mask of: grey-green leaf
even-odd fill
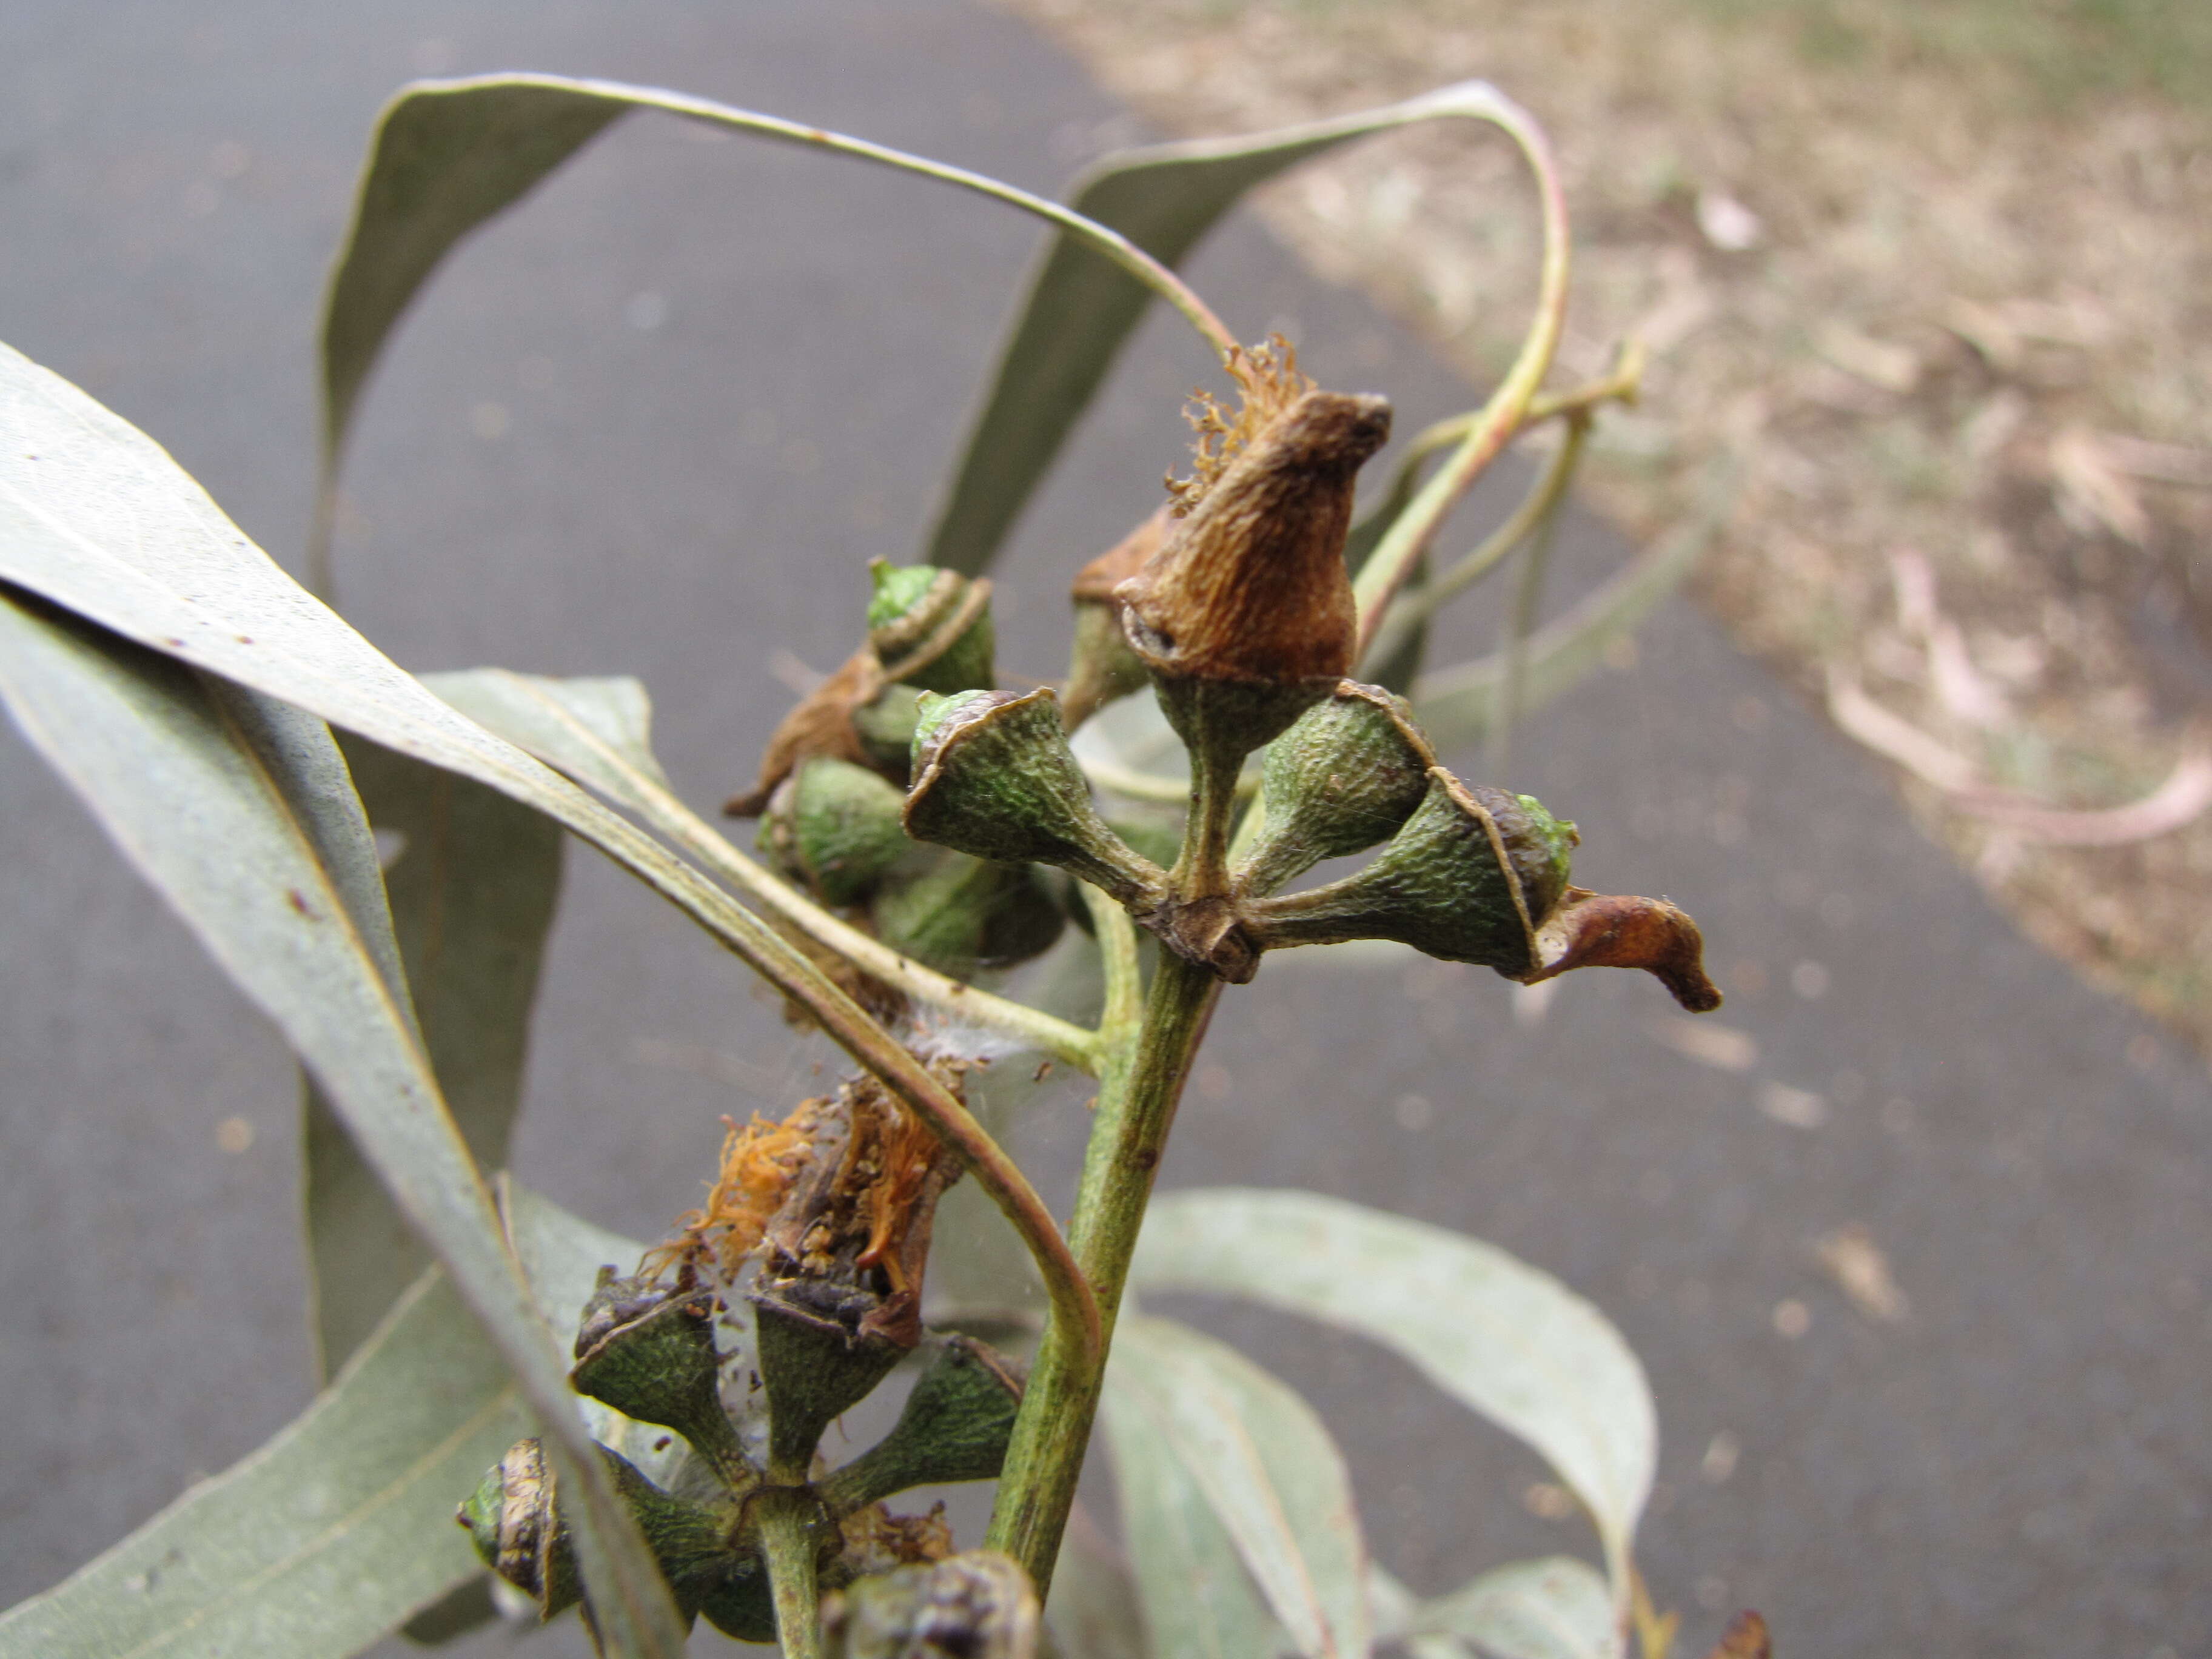
[[[481,1167],[501,1167],[520,1102],[531,1009],[558,891],[562,835],[554,821],[476,782],[355,738],[339,741],[372,826],[400,837],[399,852],[386,871],[391,919],[422,1035],[449,1111]],[[307,1224],[317,1335],[325,1376],[336,1370],[428,1262],[428,1253],[311,1084],[305,1097]]]
[[[1620,1659],[1626,1642],[1605,1578],[1577,1557],[1556,1556],[1512,1564],[1485,1573],[1456,1592],[1420,1604],[1412,1613],[1406,1627],[1409,1642],[1433,1637],[1455,1637],[1494,1659]]]
[[[923,562],[974,574],[988,567],[1103,381],[1152,298],[1142,285],[1064,233],[1054,239],[1020,307],[928,542]],[[1101,158],[1073,183],[1070,203],[1085,217],[1114,228],[1172,268],[1246,191],[1294,165],[1352,140],[1396,127],[1443,118],[1486,118],[1497,96],[1484,82],[1466,82],[1395,105],[1237,138],[1176,143],[1127,150]]]
[[[317,849],[353,841],[343,867],[358,869],[369,837],[356,799],[330,783],[343,772],[326,728],[295,708],[202,674],[14,594],[0,597],[0,696],[30,741],[75,788],[132,864],[164,895],[236,984],[278,1024],[507,1359],[550,1434],[587,1466],[580,1491],[598,1502],[585,1528],[613,1526],[623,1587],[616,1619],[641,1626],[630,1650],[673,1655],[682,1645],[672,1607],[648,1555],[607,1487],[551,1346],[508,1257],[486,1195],[376,951],[365,944],[345,892]],[[0,564],[67,559],[75,544],[48,501],[26,499],[0,469]],[[10,432],[10,460],[40,464]]]
[[[1139,1316],[1121,1322],[1108,1384],[1139,1406],[1204,1498],[1298,1653],[1314,1659],[1364,1659],[1370,1646],[1366,1554],[1342,1454],[1317,1417],[1295,1392],[1237,1351],[1170,1320]]]
[[[629,677],[555,678],[492,668],[423,674],[421,683],[477,722],[625,807],[641,811],[647,804],[635,784],[640,776],[665,790],[672,787],[652,750],[650,697],[641,682]]]
[[[1656,1412],[1642,1367],[1619,1333],[1597,1309],[1555,1279],[1491,1245],[1431,1225],[1313,1193],[1219,1188],[1174,1193],[1155,1200],[1139,1243],[1130,1284],[1139,1291],[1191,1290],[1239,1296],[1361,1334],[1401,1353],[1443,1392],[1516,1435],[1543,1455],[1593,1516],[1619,1594],[1625,1592],[1631,1542],[1653,1478],[1656,1449]]]
[[[1143,1622],[1139,1593],[1127,1559],[1102,1532],[1079,1500],[1072,1511],[1054,1572],[1045,1618],[1061,1653],[1070,1659],[1152,1659]]]
[[[441,1272],[429,1271],[410,1290],[324,1395],[274,1440],[222,1474],[198,1484],[137,1531],[54,1588],[0,1614],[0,1659],[231,1659],[282,1654],[285,1659],[341,1659],[366,1647],[414,1611],[482,1571],[465,1532],[452,1521],[456,1502],[516,1439],[530,1431],[530,1418],[504,1365]]]
[[[1109,1386],[1102,1398],[1101,1414],[1112,1455],[1123,1521],[1152,1659],[1279,1659],[1289,1644],[1195,1480],[1165,1440],[1150,1409],[1125,1389]]]
[[[522,197],[620,115],[635,108],[655,110],[769,139],[838,153],[985,194],[1058,224],[1146,287],[1174,291],[1175,282],[1123,239],[1002,182],[820,129],[657,88],[540,75],[506,75],[415,83],[403,88],[384,112],[357,197],[354,223],[332,278],[323,325],[325,434],[317,519],[309,559],[311,583],[325,592],[337,467],[360,396],[392,329],[440,261],[463,237]]]

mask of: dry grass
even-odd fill
[[[1642,410],[1603,422],[1589,491],[1635,535],[1673,520],[1717,453],[1744,456],[1746,491],[1730,532],[1704,570],[1705,596],[1740,635],[1818,699],[1838,669],[1990,788],[2077,810],[2112,807],[2150,793],[2212,726],[2192,723],[2212,700],[2212,149],[2198,89],[2212,83],[2211,9],[2143,0],[1902,7],[1835,0],[1372,0],[1362,4],[1211,4],[1183,0],[1006,0],[1081,50],[1114,89],[1181,131],[1245,131],[1395,99],[1463,76],[1490,78],[1532,107],[1558,142],[1577,226],[1577,274],[1559,380],[1597,374],[1619,337],[1639,331],[1655,351]],[[1377,141],[1285,179],[1261,204],[1278,229],[1328,273],[1362,283],[1488,379],[1507,362],[1534,292],[1534,212],[1506,146],[1419,131]],[[1972,814],[1950,793],[1899,771],[1909,804],[2038,939],[2212,1045],[2212,817],[2125,846],[2062,847]]]

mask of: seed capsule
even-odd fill
[[[957,1335],[949,1338],[931,1366],[916,1382],[893,1430],[872,1449],[827,1477],[820,1488],[832,1511],[841,1515],[913,1487],[997,1478],[1023,1394],[1023,1380],[1010,1361],[979,1340]]]
[[[915,850],[902,825],[902,792],[876,772],[845,761],[821,756],[805,762],[776,790],[762,827],[761,842],[776,865],[831,905],[846,906],[864,902],[902,858]]]
[[[1574,828],[1553,818],[1534,799],[1462,783],[1443,768],[1431,768],[1424,799],[1371,864],[1352,875],[1310,891],[1264,900],[1247,911],[1247,929],[1261,949],[1363,938],[1394,939],[1443,959],[1480,963],[1516,978],[1537,969],[1535,934],[1565,891],[1568,854],[1575,841]]]
[[[879,558],[870,566],[874,588],[867,614],[870,641],[886,683],[904,684],[945,694],[992,686],[994,683],[994,632],[989,605],[990,581],[926,565],[896,568]]]
[[[1040,872],[1030,866],[997,863],[939,850],[935,865],[905,880],[888,883],[877,896],[870,915],[884,943],[942,972],[965,978],[981,966],[1009,966],[1040,955],[1057,940],[1066,920],[1062,907]]]
[[[611,1267],[602,1267],[576,1339],[571,1382],[578,1393],[600,1401],[640,1422],[670,1427],[684,1437],[724,1484],[736,1491],[748,1487],[758,1479],[720,1401],[720,1357],[712,1328],[721,1303],[714,1293],[700,1286],[688,1262],[672,1285],[654,1277],[617,1278]]]
[[[1133,908],[1155,903],[1164,890],[1164,873],[1120,841],[1097,814],[1079,763],[1068,747],[1054,692],[1048,687],[1024,696],[999,692],[974,692],[949,698],[925,698],[915,741],[912,783],[903,811],[908,836],[990,860],[1050,864],[1067,869]]]
[[[1237,877],[1240,892],[1255,898],[1267,896],[1324,859],[1356,853],[1389,839],[1403,825],[1425,799],[1436,758],[1425,738],[1414,726],[1406,701],[1380,689],[1345,680],[1328,701],[1316,706],[1267,748],[1261,777],[1265,819],[1258,839]]]

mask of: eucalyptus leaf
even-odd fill
[[[1103,381],[1152,298],[1146,288],[1064,231],[1053,240],[1024,298],[928,542],[922,562],[975,574],[988,568]],[[1469,82],[1376,109],[1235,138],[1176,143],[1121,151],[1101,159],[1073,181],[1070,203],[1085,218],[1115,228],[1170,267],[1176,267],[1243,193],[1289,167],[1349,141],[1401,126],[1447,118],[1491,119],[1499,99],[1487,83]]]
[[[1420,1604],[1410,1615],[1406,1627],[1409,1640],[1437,1637],[1457,1638],[1492,1659],[1620,1659],[1626,1638],[1604,1577],[1577,1557],[1556,1556],[1504,1565],[1485,1573],[1458,1591]]]
[[[1566,612],[1528,635],[1521,647],[1516,717],[1523,717],[1576,686],[1601,665],[1607,647],[1630,635],[1652,610],[1682,584],[1726,520],[1734,498],[1735,469],[1717,471],[1694,514]],[[1417,719],[1439,751],[1476,742],[1489,734],[1504,711],[1510,653],[1504,650],[1421,677],[1412,691]]]
[[[1342,1455],[1316,1415],[1291,1389],[1235,1350],[1171,1321],[1142,1316],[1121,1322],[1108,1383],[1139,1405],[1210,1506],[1298,1652],[1313,1659],[1364,1659],[1370,1646],[1366,1554]]]
[[[333,741],[321,722],[284,703],[191,671],[30,600],[0,596],[0,694],[23,733],[76,790],[125,855],[174,908],[238,987],[278,1024],[414,1224],[434,1246],[554,1438],[577,1459],[585,1548],[615,1552],[592,1582],[606,1589],[616,1650],[674,1655],[682,1640],[664,1585],[592,1452],[560,1364],[507,1255],[486,1194],[385,969],[390,954],[365,944],[344,890],[317,849],[351,842],[339,867],[357,870],[374,848]],[[67,531],[0,471],[0,561],[14,563],[22,548],[67,558]],[[40,452],[10,441],[10,459],[36,467]]]
[[[1170,1446],[1146,1403],[1109,1379],[1099,1409],[1113,1460],[1122,1519],[1152,1659],[1279,1659],[1290,1644],[1195,1480]]]
[[[1141,1597],[1127,1558],[1106,1538],[1079,1500],[1072,1510],[1055,1565],[1045,1617],[1060,1653],[1067,1659],[1152,1659],[1143,1622]]]
[[[624,807],[640,811],[647,803],[636,785],[639,778],[664,790],[672,787],[652,750],[650,696],[641,682],[631,677],[550,678],[492,667],[425,674],[420,678],[425,686],[472,720]]]
[[[392,922],[421,1033],[449,1110],[479,1166],[501,1166],[520,1101],[531,1008],[558,892],[562,836],[553,821],[477,783],[356,738],[339,742],[372,826],[399,836],[401,850],[385,872]],[[337,1368],[429,1258],[310,1081],[305,1099],[307,1224],[316,1335],[325,1376]]]
[[[416,1609],[482,1572],[466,1534],[453,1522],[455,1503],[532,1424],[508,1370],[442,1274],[434,1268],[414,1285],[313,1407],[266,1445],[220,1475],[198,1484],[137,1531],[52,1589],[0,1614],[0,1659],[233,1659],[282,1655],[286,1659],[342,1659],[365,1648]]]
[[[1641,1365],[1615,1328],[1594,1306],[1553,1279],[1491,1245],[1442,1229],[1314,1193],[1214,1188],[1167,1194],[1154,1200],[1139,1242],[1129,1284],[1139,1291],[1198,1291],[1243,1297],[1362,1334],[1401,1354],[1443,1392],[1519,1437],[1543,1455],[1589,1511],[1605,1548],[1617,1595],[1625,1595],[1632,1538],[1651,1486],[1656,1451],[1656,1411]]]
[[[403,88],[383,112],[359,190],[347,244],[333,272],[323,323],[324,445],[310,578],[325,592],[337,469],[361,395],[392,330],[442,258],[465,236],[516,202],[620,116],[635,109],[653,110],[775,141],[826,150],[971,190],[1047,219],[1129,278],[1140,292],[1162,291],[1188,313],[1195,300],[1126,240],[1054,204],[997,180],[814,127],[658,88],[544,75],[501,75],[413,83]],[[1218,327],[1199,306],[1193,322]]]

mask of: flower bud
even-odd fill
[[[819,1488],[833,1512],[840,1515],[913,1487],[997,1478],[1023,1393],[1023,1381],[1009,1360],[975,1339],[957,1335],[949,1338],[931,1366],[916,1382],[892,1431],[870,1450],[827,1477]]]
[[[1357,471],[1389,438],[1390,410],[1386,399],[1318,391],[1264,348],[1231,365],[1244,391],[1244,407],[1233,428],[1213,409],[1201,424],[1224,434],[1218,453],[1200,443],[1199,477],[1181,490],[1187,514],[1146,565],[1117,587],[1130,642],[1159,683],[1167,716],[1201,762],[1232,762],[1272,739],[1352,669],[1357,630],[1356,606],[1343,557]]]
[[[912,784],[904,807],[905,829],[911,837],[996,861],[1044,863],[1066,868],[1133,908],[1155,904],[1164,891],[1164,875],[1109,830],[1092,804],[1086,781],[1066,741],[1054,692],[1048,687],[1024,696],[977,691],[954,697],[925,698],[915,738]]]
[[[943,973],[965,977],[981,966],[1004,967],[1028,960],[1049,948],[1061,932],[1066,916],[1055,896],[1030,866],[994,863],[954,853],[939,853],[935,865],[908,880],[890,884],[877,896],[871,915],[882,941]]]
[[[1071,591],[1077,619],[1069,677],[1060,692],[1064,727],[1072,733],[1103,705],[1144,688],[1149,670],[1128,642],[1114,589],[1144,566],[1160,546],[1176,521],[1164,504],[1115,547],[1085,566]]]
[[[720,1359],[712,1327],[721,1304],[714,1292],[700,1287],[690,1263],[684,1263],[672,1286],[654,1277],[617,1278],[611,1267],[602,1267],[576,1339],[571,1381],[577,1392],[605,1403],[637,1421],[672,1428],[688,1442],[726,1486],[743,1490],[758,1479],[720,1401]]]
[[[1534,799],[1463,783],[1441,767],[1429,769],[1425,799],[1372,863],[1352,875],[1310,891],[1261,901],[1246,912],[1247,928],[1261,949],[1364,938],[1395,939],[1442,959],[1476,963],[1517,978],[1538,966],[1534,936],[1561,897],[1575,829],[1553,819]]]
[[[886,684],[872,700],[854,708],[850,719],[866,764],[902,789],[908,781],[914,730],[919,717],[918,699],[923,693],[911,684]]]
[[[1436,757],[1413,720],[1407,701],[1378,688],[1345,680],[1328,701],[1316,706],[1267,748],[1261,775],[1264,818],[1259,837],[1238,876],[1239,891],[1251,897],[1265,896],[1322,860],[1358,852],[1388,839],[1410,817],[1426,795]]]
[[[1035,1589],[1019,1563],[998,1552],[975,1551],[860,1580],[824,1601],[823,1631],[830,1659],[1032,1659],[1037,1650],[1042,1615]]]
[[[848,906],[863,902],[899,860],[915,849],[901,823],[903,798],[899,789],[871,769],[821,756],[806,761],[775,791],[762,828],[761,842],[776,866],[831,905]]]
[[[943,694],[994,685],[994,633],[989,605],[991,582],[927,565],[895,568],[879,558],[870,565],[874,590],[867,611],[870,642],[887,684],[903,684]]]

